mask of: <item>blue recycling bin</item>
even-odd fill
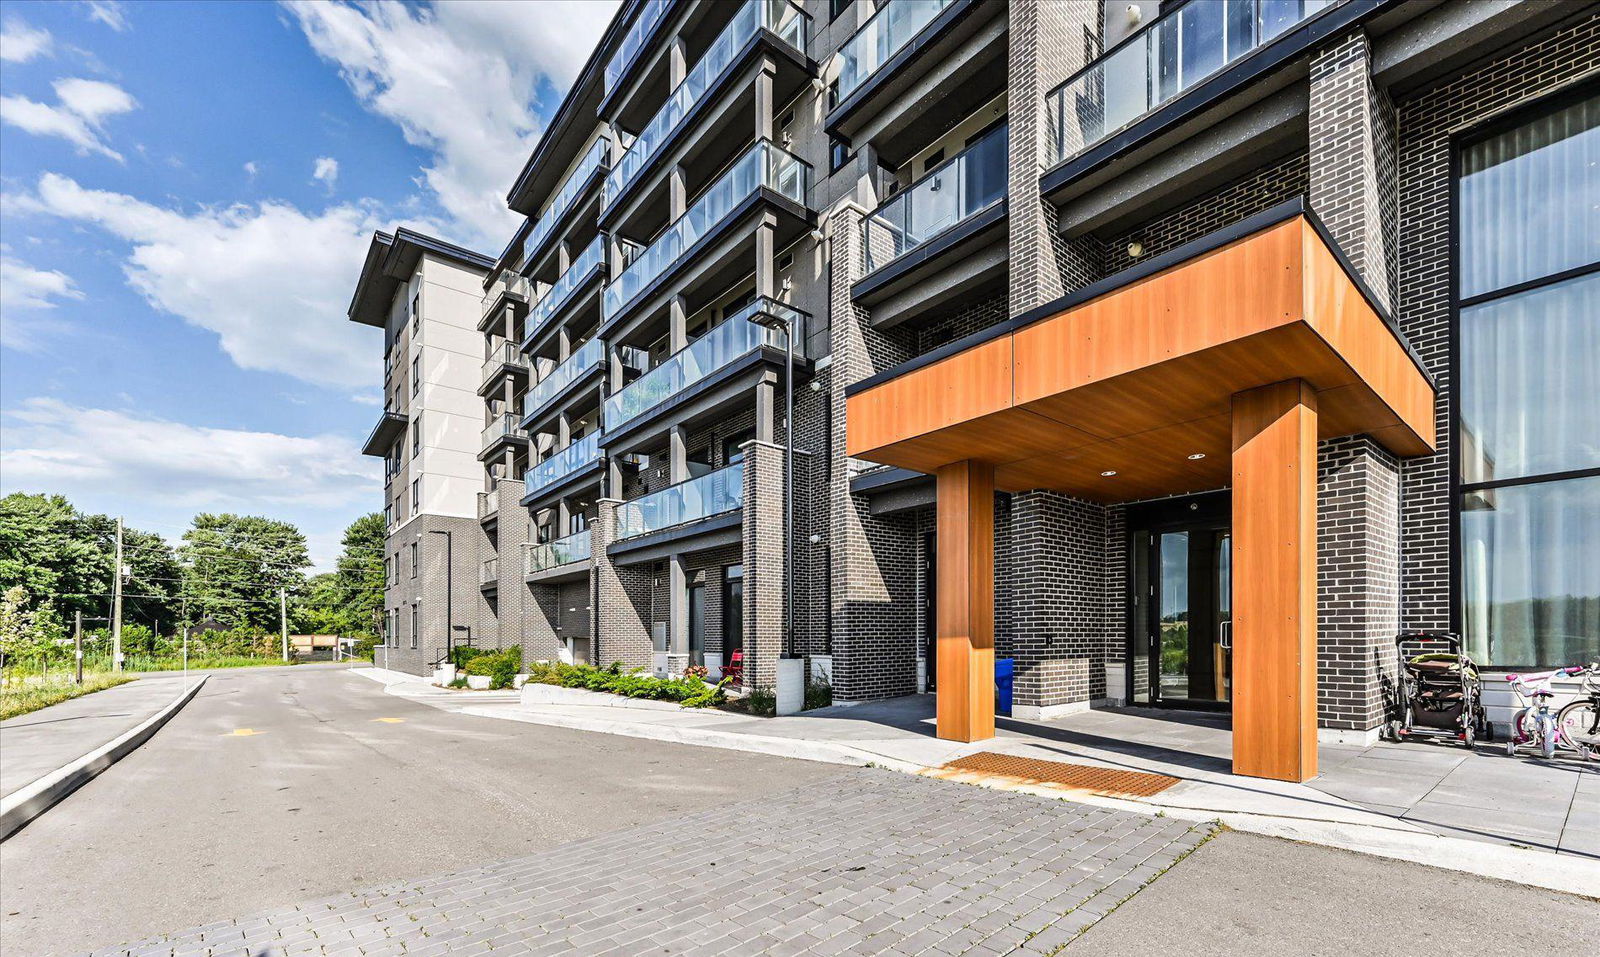
[[[997,692],[996,714],[1009,716],[1012,711],[1014,672],[1014,658],[1000,658],[995,660],[995,681]]]

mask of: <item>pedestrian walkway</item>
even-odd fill
[[[144,678],[66,701],[0,723],[0,796],[8,795],[106,745],[172,703],[189,683],[182,677]]]
[[[225,921],[95,953],[139,955],[249,954],[288,957],[304,954],[579,954],[589,957],[662,954],[756,954],[1033,955],[1054,953],[1212,836],[1216,827],[935,781],[874,769],[857,769],[808,787],[564,845],[550,851],[466,871],[392,883],[251,918]]]

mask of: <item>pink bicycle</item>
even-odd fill
[[[1587,757],[1587,748],[1580,747],[1578,743],[1566,739],[1566,733],[1550,706],[1556,693],[1551,686],[1554,679],[1583,673],[1586,669],[1580,665],[1544,672],[1506,675],[1506,679],[1521,705],[1511,721],[1511,734],[1506,746],[1508,756],[1516,756],[1518,749],[1523,746],[1535,747],[1541,758],[1552,759],[1558,746],[1577,751],[1583,756]]]

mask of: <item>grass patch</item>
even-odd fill
[[[37,681],[9,680],[0,692],[0,720],[13,718],[68,700],[135,680],[127,674],[86,674],[83,685],[74,685],[67,677],[53,678]]]
[[[215,656],[191,656],[188,661],[189,670],[290,665],[295,661],[286,662],[276,656],[268,658],[242,655],[219,655]],[[124,661],[124,672],[180,671],[185,668],[182,657],[168,658],[142,658],[129,655]]]

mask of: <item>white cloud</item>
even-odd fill
[[[243,168],[247,175],[252,181],[259,174],[259,165],[254,161],[249,161],[243,164]]]
[[[75,145],[80,155],[95,152],[121,162],[124,158],[103,141],[104,121],[109,117],[130,111],[138,107],[134,98],[121,88],[107,82],[78,78],[64,78],[53,83],[58,102],[55,106],[34,101],[21,95],[0,97],[0,122],[11,124],[36,135],[61,137]]]
[[[26,62],[42,54],[48,54],[52,45],[51,33],[43,29],[34,28],[19,19],[7,19],[0,27],[0,60],[19,63]]]
[[[398,124],[408,142],[433,152],[433,163],[423,170],[423,180],[452,219],[460,240],[483,249],[499,249],[514,228],[516,217],[505,208],[504,197],[542,130],[533,108],[542,81],[548,80],[560,96],[569,86],[614,11],[615,0],[551,0],[535,5],[461,0],[427,7],[390,3],[354,4],[313,0],[284,0],[316,52],[337,67],[363,105]]]
[[[123,267],[129,283],[154,306],[218,335],[221,348],[242,368],[283,373],[312,383],[343,388],[370,388],[378,376],[376,342],[371,331],[346,320],[345,311],[373,230],[382,222],[371,206],[340,204],[313,216],[285,203],[272,201],[183,211],[159,206],[116,192],[88,189],[69,178],[46,172],[35,193],[4,196],[8,215],[45,214],[96,226],[133,246]]]
[[[126,18],[126,13],[122,3],[117,0],[85,0],[87,6],[90,19],[103,24],[118,32],[125,32],[130,26]]]
[[[335,435],[296,436],[262,431],[205,427],[126,410],[80,406],[53,398],[33,397],[0,412],[0,494],[23,490],[63,494],[84,510],[127,515],[135,526],[160,528],[174,541],[196,511],[227,511],[267,515],[292,521],[306,534],[314,571],[331,570],[339,553],[342,528],[381,499],[381,462],[361,455],[355,441]],[[131,397],[118,396],[131,407]]]
[[[330,157],[320,157],[315,160],[312,175],[313,179],[323,183],[331,196],[334,191],[339,171],[339,165],[337,159]]]
[[[53,309],[60,299],[82,300],[84,296],[69,276],[57,270],[42,270],[10,257],[0,257],[0,346],[20,351],[35,352],[43,350],[53,338],[69,328],[65,322],[48,316],[20,315],[21,310],[32,312]]]

